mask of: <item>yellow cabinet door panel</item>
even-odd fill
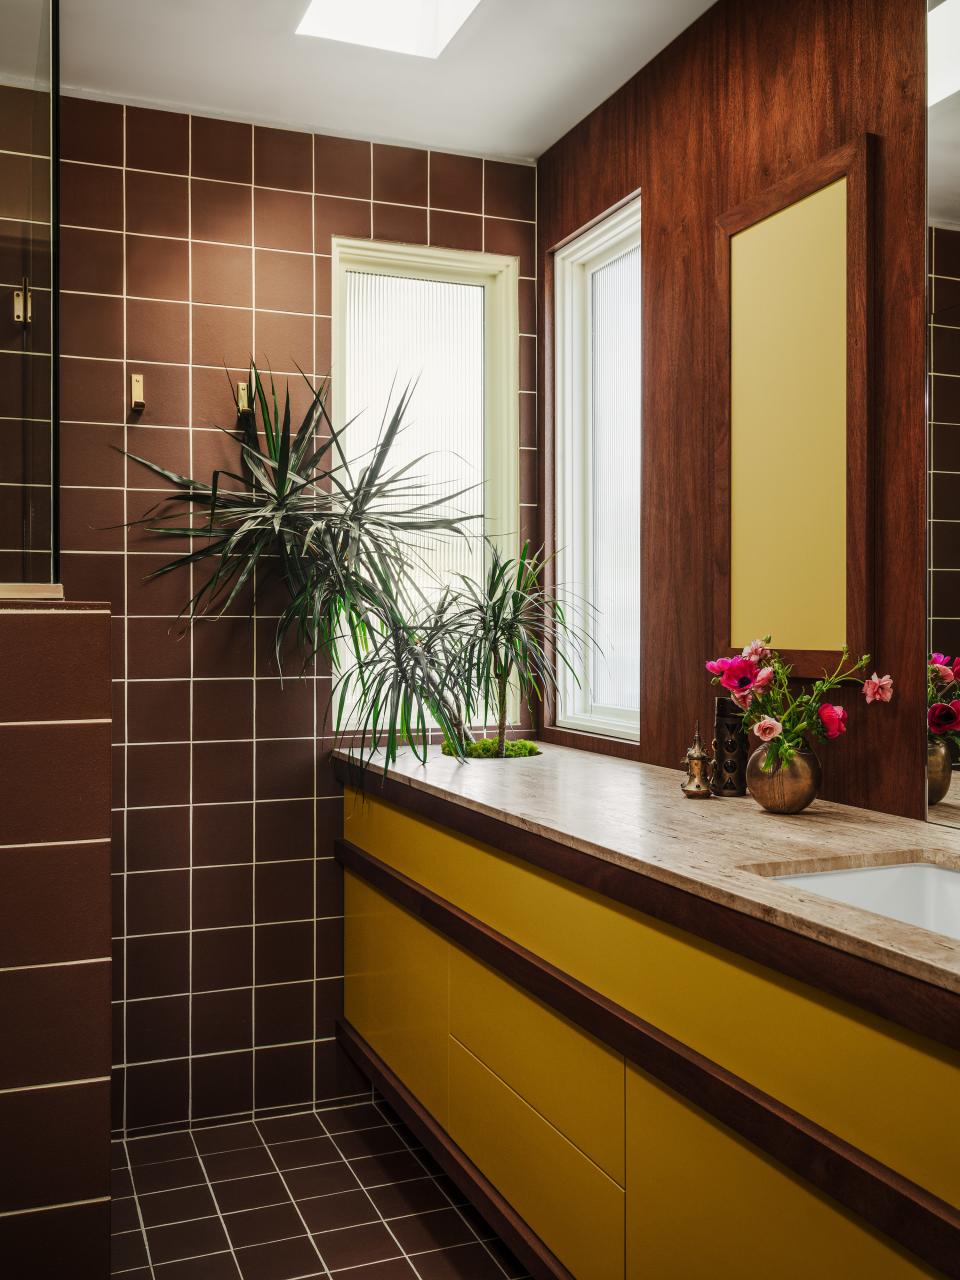
[[[451,1034],[621,1186],[624,1182],[624,1062],[622,1057],[456,946],[451,949],[450,1001]]]
[[[347,791],[344,809],[346,838],[563,970],[951,1203],[960,1205],[960,1167],[953,1138],[960,1130],[960,1055],[737,955],[485,845],[378,800],[362,799]]]
[[[450,1039],[450,1135],[578,1280],[624,1280],[624,1191],[456,1040]]]
[[[447,941],[349,872],[344,877],[345,907],[345,1017],[442,1125],[447,1120],[448,978],[450,948]]]
[[[627,1067],[627,1280],[795,1280],[917,1280],[934,1274],[722,1125],[632,1066]]]

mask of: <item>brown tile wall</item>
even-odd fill
[[[929,417],[930,425],[930,648],[954,656],[960,653],[960,229],[935,227],[930,230],[928,259],[930,320],[928,349],[930,365]]]
[[[44,1278],[68,1274],[80,1280],[103,1280],[109,1265],[110,1116],[110,628],[106,606],[8,602],[0,605],[0,650],[4,660],[0,689],[0,1028],[0,1256],[3,1273]]]
[[[49,95],[22,88],[0,85],[0,582],[51,581],[51,333]],[[14,319],[14,291],[21,288],[25,276],[30,282],[33,321],[26,329]]]
[[[224,363],[235,381],[243,377],[251,350],[297,387],[296,362],[315,379],[330,367],[330,235],[350,234],[516,254],[521,262],[522,445],[535,450],[535,170],[522,166],[69,98],[63,108],[62,218],[63,578],[68,596],[108,596],[114,608],[115,1126],[132,1129],[350,1096],[365,1086],[336,1049],[331,1033],[342,995],[341,892],[331,844],[341,825],[341,802],[329,769],[324,721],[330,683],[321,673],[280,681],[272,651],[277,595],[259,583],[255,619],[235,615],[199,623],[187,637],[175,617],[190,593],[185,579],[143,580],[171,554],[141,532],[121,527],[157,500],[150,476],[116,451],[124,447],[180,470],[206,473],[233,455],[233,446],[215,428],[236,425]],[[145,376],[146,409],[138,415],[126,411],[128,374]],[[523,466],[525,517],[534,525],[536,468]]]

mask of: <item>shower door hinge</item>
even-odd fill
[[[32,297],[28,278],[24,276],[21,288],[14,290],[14,321],[26,328],[32,323]]]

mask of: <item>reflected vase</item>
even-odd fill
[[[809,749],[799,750],[788,765],[782,766],[778,761],[770,771],[763,770],[763,762],[767,752],[767,746],[762,746],[752,753],[747,763],[746,778],[748,791],[760,806],[771,812],[782,814],[796,814],[807,808],[816,797],[821,781],[821,767],[818,757]]]
[[[947,744],[941,739],[928,739],[927,767],[928,805],[934,806],[944,799],[949,790],[952,778],[952,762]]]

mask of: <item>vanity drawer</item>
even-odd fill
[[[624,1280],[625,1195],[620,1187],[452,1036],[449,1043],[450,1093],[449,1134],[578,1280]]]
[[[345,977],[344,1010],[348,1021],[442,1125],[447,1117],[448,976],[450,947],[446,940],[349,872],[344,875],[345,913],[344,969]]]
[[[624,1186],[624,1108],[625,1068],[623,1058],[457,947],[451,947],[450,964],[451,1034],[614,1180]]]

